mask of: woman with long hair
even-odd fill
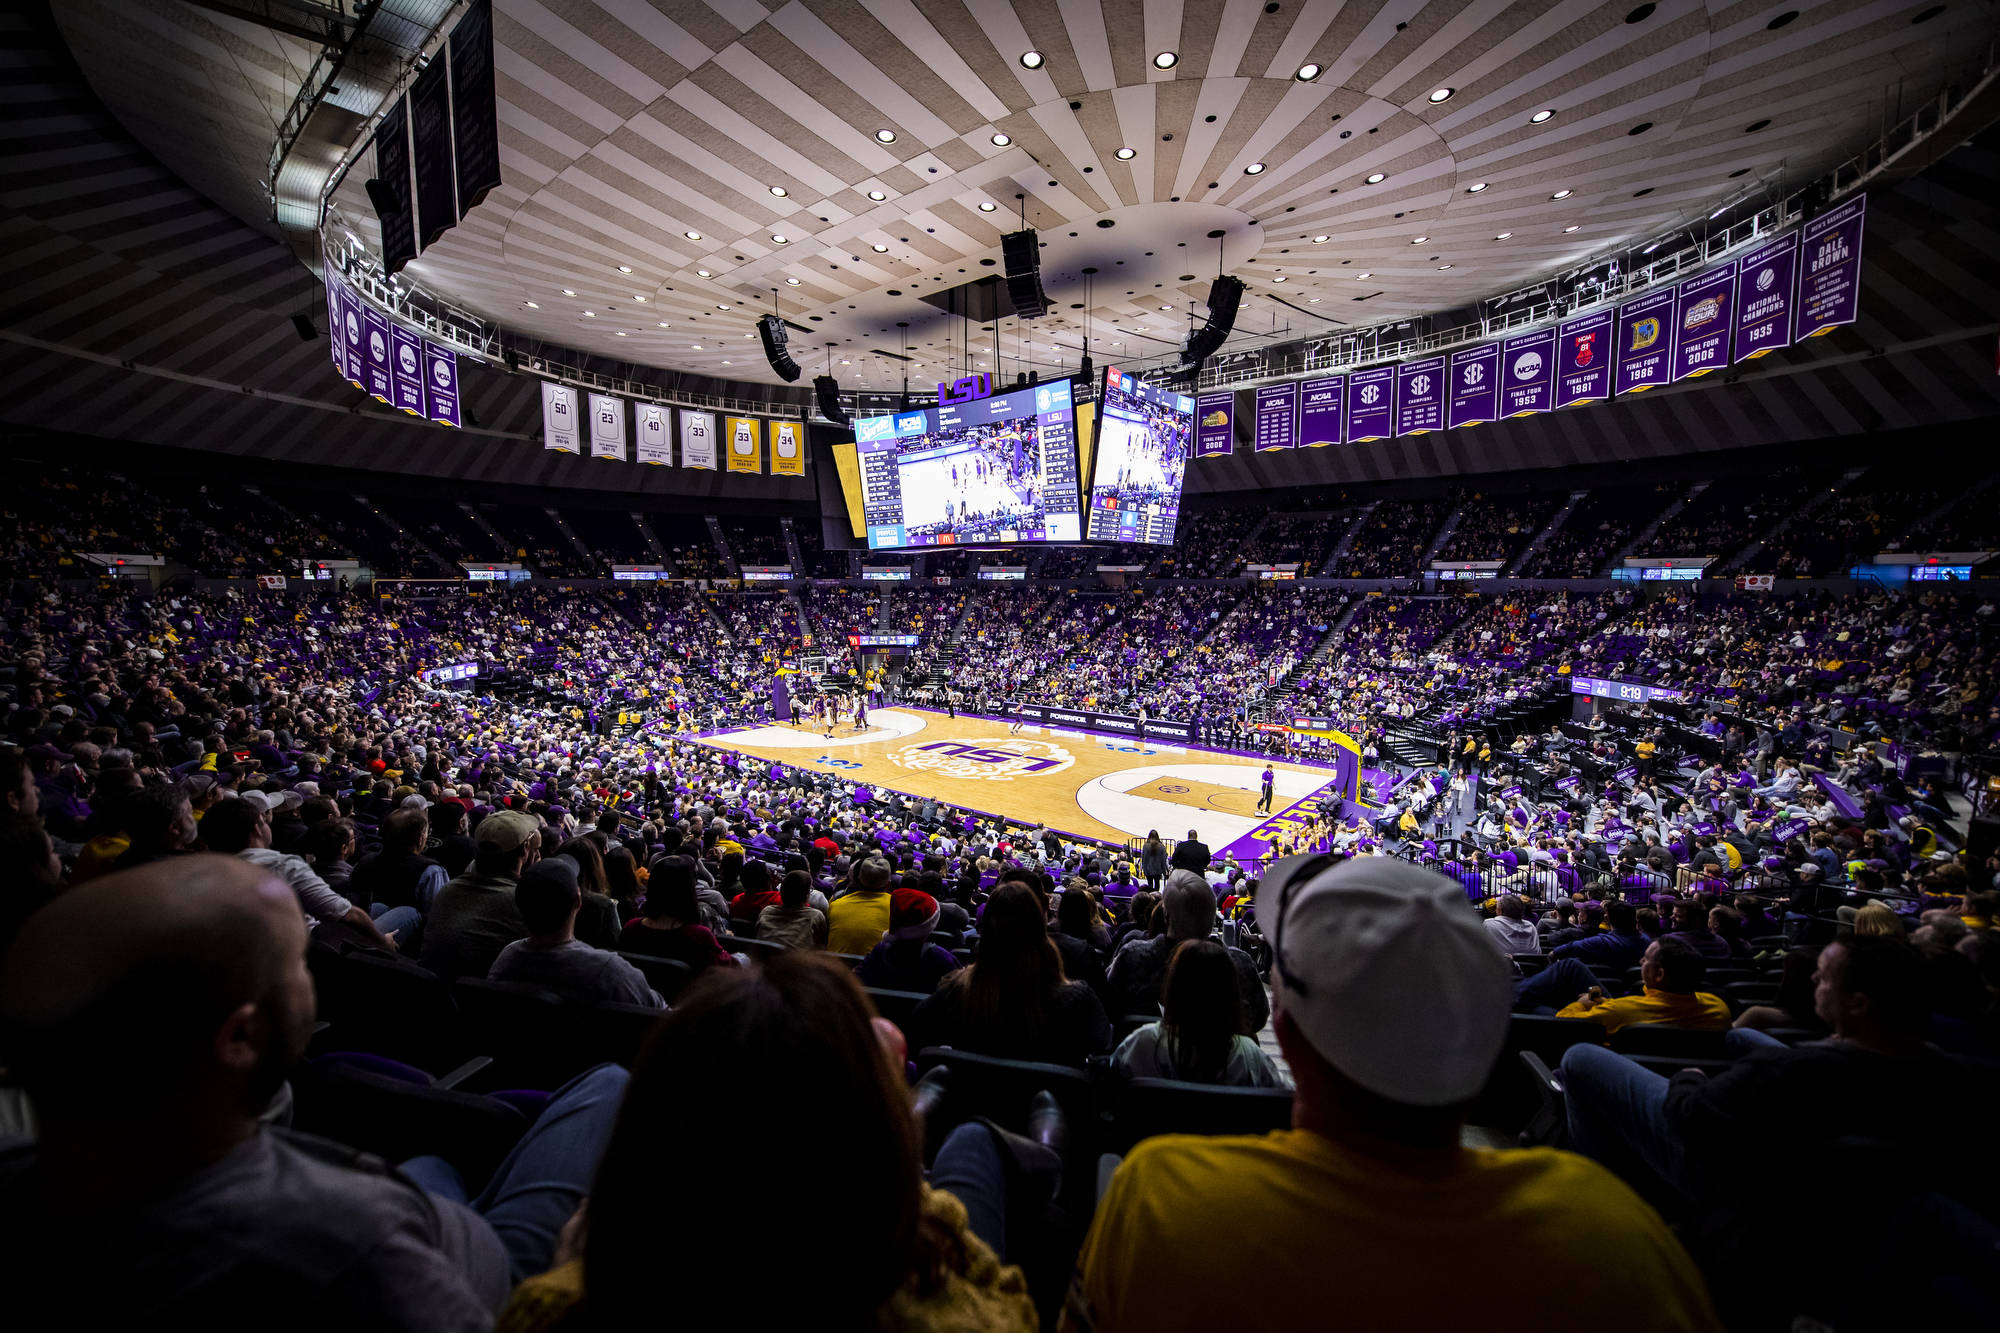
[[[690,987],[650,1038],[637,1063],[583,1216],[580,1256],[522,1284],[498,1324],[498,1333],[654,1328],[692,1315],[700,1299],[693,1288],[662,1284],[662,1260],[713,1253],[719,1237],[771,1236],[773,1226],[795,1242],[748,1274],[735,1318],[759,1327],[890,1331],[952,1329],[1033,1330],[1037,1319],[1021,1269],[1005,1266],[983,1237],[997,1225],[968,1226],[968,1215],[998,1221],[1005,1198],[959,1197],[924,1184],[919,1129],[902,1073],[902,1061],[849,971],[824,956],[792,952],[750,970],[711,973]],[[838,1145],[836,1172],[829,1179],[792,1153],[667,1152],[661,1145],[709,1143],[720,1125],[738,1142],[773,1145],[797,1142],[805,1125],[816,1142]],[[985,1127],[969,1124],[957,1129],[939,1152],[934,1174],[940,1179],[968,1180],[952,1167],[958,1153],[994,1153]]]
[[[582,901],[574,928],[575,938],[594,947],[607,950],[616,949],[623,920],[618,906],[609,895],[606,866],[600,847],[590,837],[580,836],[567,839],[553,855],[569,859],[577,865]]]
[[[603,855],[607,894],[617,906],[620,921],[628,920],[637,915],[642,890],[637,871],[637,861],[630,849],[621,844],[613,844]]]
[[[999,1057],[1077,1065],[1108,1048],[1111,1029],[1102,1005],[1086,984],[1067,978],[1058,949],[1049,936],[1042,897],[1026,884],[1012,880],[1000,883],[985,906],[974,964],[944,977],[937,992],[917,1007],[909,1022],[913,1047],[948,1045]]]
[[[1224,947],[1210,940],[1185,940],[1171,954],[1162,991],[1162,1018],[1131,1033],[1112,1056],[1113,1068],[1126,1075],[1235,1086],[1283,1088],[1291,1084],[1253,1039],[1240,1033],[1243,1023],[1242,1004],[1234,965]]]
[[[694,864],[688,856],[670,855],[657,858],[651,866],[643,916],[618,935],[615,948],[622,951],[679,960],[697,971],[714,966],[735,967],[735,957],[724,950],[702,921],[696,893]]]

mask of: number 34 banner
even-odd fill
[[[790,421],[774,421],[770,423],[771,447],[771,471],[773,475],[800,477],[804,475],[804,446],[805,428],[803,423]]]

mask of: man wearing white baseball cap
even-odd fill
[[[1161,1136],[1141,1142],[1119,1168],[1098,1207],[1061,1324],[1077,1331],[1314,1327],[1336,1320],[1354,1327],[1521,1329],[1525,1333],[1600,1330],[1608,1318],[1624,1331],[1719,1329],[1698,1270],[1655,1212],[1612,1174],[1580,1156],[1548,1149],[1484,1150],[1461,1147],[1463,1115],[1496,1064],[1509,1020],[1510,977],[1456,883],[1396,858],[1288,857],[1274,864],[1258,895],[1273,953],[1275,1030],[1296,1082],[1292,1129],[1254,1137]],[[1562,1279],[1517,1298],[1522,1254]]]

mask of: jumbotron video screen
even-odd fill
[[[1074,381],[1065,378],[970,401],[855,421],[855,434],[869,549],[902,549],[952,545],[1079,541],[1082,536]]]
[[[1142,381],[1113,367],[1106,369],[1097,417],[1097,435],[1086,538],[1093,541],[1168,544],[1174,540],[1179,503],[1194,430],[1195,399]]]

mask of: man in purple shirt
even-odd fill
[[[1275,776],[1272,767],[1267,764],[1262,774],[1261,796],[1256,809],[1260,812],[1267,813],[1272,809],[1274,794],[1274,784]]]

